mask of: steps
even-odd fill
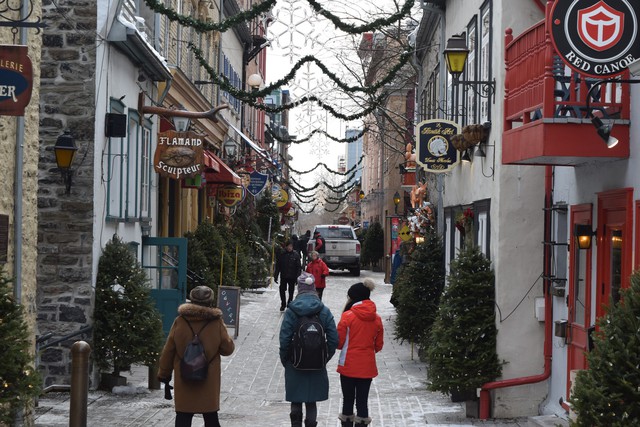
[[[569,421],[563,418],[559,417],[555,415],[540,415],[542,416],[528,417],[528,426],[531,427],[569,427]]]

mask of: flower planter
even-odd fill
[[[127,380],[126,377],[120,376],[116,376],[110,373],[102,373],[101,376],[100,386],[99,389],[110,392],[112,391],[113,387],[118,386],[123,386],[127,384]]]

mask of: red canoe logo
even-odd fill
[[[588,46],[597,51],[604,51],[613,47],[619,42],[622,36],[624,28],[624,13],[614,9],[603,1],[601,1],[589,7],[578,11],[578,30],[581,40]]]

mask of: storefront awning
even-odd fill
[[[268,152],[264,149],[254,142],[231,123],[225,119],[225,121],[228,125],[230,127],[244,140],[247,145],[259,155],[262,159],[266,161],[270,164],[275,165]]]
[[[208,184],[225,184],[242,185],[242,180],[229,166],[225,164],[223,160],[216,156],[213,152],[205,150],[205,165],[207,166],[205,170],[205,179]],[[214,162],[218,165],[218,170],[209,167],[207,162]]]
[[[204,151],[204,162],[206,169],[207,173],[208,172],[212,171],[218,173],[220,172],[220,165],[216,159],[214,158],[214,154],[209,151],[205,150]]]

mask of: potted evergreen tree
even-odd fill
[[[110,390],[113,386],[126,384],[126,378],[119,376],[121,372],[130,368],[131,364],[155,365],[162,347],[164,339],[161,316],[150,296],[147,277],[128,245],[123,242],[115,235],[106,245],[99,261],[96,285],[92,355],[97,366],[103,372],[101,387]]]
[[[378,265],[379,261],[384,257],[384,232],[380,222],[374,222],[369,228],[366,233],[364,243],[363,241],[362,256],[362,263],[367,263],[371,265],[373,271],[383,271]]]
[[[589,369],[578,372],[570,399],[573,411],[577,413],[577,418],[571,425],[582,427],[601,426],[619,427],[640,425],[640,294],[640,272],[635,272],[630,279],[630,288],[621,290],[621,298],[619,302],[611,304],[607,314],[598,321],[598,330],[593,334],[594,348],[587,355]]]
[[[408,340],[413,343],[419,343],[421,348],[425,348],[431,328],[434,322],[445,282],[445,272],[443,262],[443,247],[442,240],[433,229],[429,227],[423,243],[415,246],[408,263],[401,266],[393,290],[392,301],[396,307],[397,316],[395,320],[395,338],[401,340]]]
[[[15,417],[18,412],[28,409],[33,398],[37,397],[41,389],[42,380],[39,374],[34,368],[33,341],[29,339],[29,334],[27,324],[24,318],[24,310],[22,306],[16,303],[13,293],[12,281],[4,271],[0,271],[0,340],[2,344],[3,352],[0,358],[0,425],[13,425],[16,421]]]
[[[427,351],[429,364],[430,389],[450,394],[453,400],[464,401],[475,400],[476,389],[485,383],[496,379],[501,373],[502,365],[497,356],[496,343],[494,273],[489,262],[475,245],[463,250],[450,266],[449,282],[441,298],[437,316],[432,329]]]

